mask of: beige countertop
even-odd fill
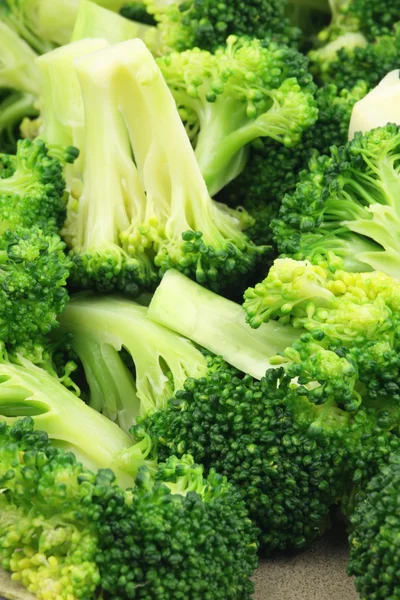
[[[341,534],[337,536],[331,533],[313,545],[310,549],[292,556],[283,556],[267,561],[262,561],[259,569],[255,576],[256,590],[253,600],[360,600],[354,589],[352,580],[346,574],[347,550],[346,540]],[[10,600],[22,600],[21,594],[15,595],[15,586],[9,582],[9,578],[0,575],[0,591],[2,595]],[[24,600],[35,599],[25,592],[23,596]]]
[[[347,544],[345,536],[340,532],[338,536],[331,532],[316,543],[308,550],[289,557],[284,556],[268,561],[262,561],[259,569],[255,576],[256,590],[253,600],[360,600],[354,588],[353,580],[346,575],[347,554]]]

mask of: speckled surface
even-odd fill
[[[256,589],[254,600],[360,600],[354,589],[352,580],[346,576],[347,548],[345,537],[341,534],[330,533],[308,550],[290,557],[281,557],[268,561],[263,561],[255,577]],[[10,585],[8,577],[6,581],[0,575],[0,593],[10,600],[29,600],[33,598],[30,594],[15,592],[15,585]]]
[[[254,600],[360,600],[354,588],[353,580],[346,575],[347,553],[347,545],[345,537],[341,534],[331,533],[316,543],[308,550],[290,557],[281,557],[268,561],[263,561],[255,577],[256,589]]]

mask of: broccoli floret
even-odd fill
[[[365,96],[368,90],[367,84],[361,81],[351,90],[338,91],[335,85],[327,85],[317,90],[315,97],[318,110],[317,122],[303,132],[301,140],[293,147],[289,148],[271,139],[259,140],[250,151],[249,159],[243,172],[229,185],[222,191],[218,199],[234,206],[243,206],[255,220],[255,224],[246,231],[255,244],[273,244],[272,220],[278,216],[281,201],[285,194],[293,192],[298,181],[301,171],[306,168],[309,161],[316,152],[326,153],[331,145],[342,145],[347,141],[349,124],[353,108],[356,102]]]
[[[309,53],[311,64],[310,69],[321,81],[336,84],[340,89],[353,87],[359,79],[365,80],[370,88],[374,87],[389,72],[398,68],[398,57],[400,45],[400,24],[396,23],[390,33],[380,36],[373,41],[369,42],[360,33],[348,33],[319,49]]]
[[[298,259],[308,259],[315,264],[329,262],[331,252],[342,258],[346,271],[366,271],[376,269],[395,278],[399,278],[397,241],[399,226],[399,210],[397,205],[396,182],[398,178],[398,145],[400,141],[399,128],[395,125],[389,124],[384,127],[373,130],[363,135],[357,133],[352,141],[339,148],[333,147],[330,156],[322,156],[311,161],[308,170],[303,172],[294,193],[286,195],[283,200],[279,218],[274,225],[275,238],[280,252]]]
[[[383,465],[378,473],[370,482],[366,489],[366,496],[360,501],[352,518],[352,531],[350,537],[350,558],[348,566],[348,574],[355,576],[355,583],[357,590],[365,600],[381,600],[397,597],[399,585],[399,562],[398,543],[399,529],[398,502],[400,487],[400,464],[398,450],[392,454],[387,463]]]
[[[331,41],[336,39],[340,36],[349,33],[358,32],[365,36],[369,41],[373,41],[380,36],[390,34],[392,29],[393,24],[400,20],[400,3],[396,0],[389,4],[382,5],[381,0],[334,0],[329,2],[331,13],[331,22],[329,26],[320,32],[319,37],[320,41]]]
[[[138,442],[144,434],[152,436],[160,457],[189,452],[208,469],[214,468],[239,488],[248,507],[250,516],[260,529],[260,544],[265,553],[280,549],[304,547],[329,527],[329,510],[371,470],[371,461],[378,461],[383,453],[376,441],[381,431],[386,435],[386,431],[378,428],[379,416],[375,410],[362,407],[354,413],[343,411],[330,399],[319,407],[310,402],[284,373],[283,369],[269,370],[259,383],[216,359],[217,363],[211,375],[198,380],[188,379],[183,390],[178,392],[168,403],[167,407],[144,419],[140,418],[137,426],[131,430]]]
[[[0,183],[0,246],[1,316],[0,339],[9,344],[37,343],[57,325],[56,317],[64,308],[68,299],[66,284],[71,265],[70,259],[66,256],[64,244],[57,233],[65,216],[65,206],[63,201],[64,183],[61,164],[57,159],[51,158],[45,145],[41,140],[31,141],[18,141],[17,155],[0,155],[1,172]],[[71,148],[64,152],[66,160],[72,160],[76,151]]]
[[[379,272],[351,273],[338,269],[334,272],[319,265],[313,265],[308,261],[298,261],[288,258],[282,258],[275,261],[266,278],[254,287],[246,290],[244,305],[247,315],[247,322],[255,328],[272,319],[278,319],[285,325],[290,324],[296,328],[303,328],[315,335],[322,333],[338,340],[345,344],[363,343],[373,339],[382,339],[382,335],[392,328],[392,316],[400,309],[400,284],[394,279]]]
[[[234,211],[213,202],[209,195],[172,96],[153,57],[140,40],[132,40],[83,57],[76,64],[85,106],[85,128],[83,182],[78,201],[72,194],[64,234],[70,247],[74,263],[73,281],[82,288],[91,287],[104,291],[117,288],[132,295],[146,289],[151,289],[168,269],[175,267],[206,285],[220,289],[241,285],[269,249],[253,245],[243,231],[250,221],[244,211]]]
[[[244,37],[230,36],[224,48],[220,48],[213,54],[197,48],[180,53],[175,52],[159,59],[158,63],[180,110],[183,121],[188,121],[189,134],[192,139],[197,160],[212,196],[239,174],[243,169],[248,157],[248,144],[259,137],[268,137],[288,147],[296,146],[303,132],[316,121],[318,113],[313,95],[315,87],[307,70],[307,60],[300,53],[288,47]]]
[[[100,594],[119,600],[135,597],[145,600],[187,598],[221,599],[225,600],[250,599],[253,588],[249,578],[257,564],[255,531],[249,520],[243,503],[236,491],[220,476],[211,471],[206,479],[200,466],[195,465],[191,457],[171,458],[156,468],[145,465],[140,468],[132,489],[124,491],[119,487],[112,471],[105,469],[92,473],[81,465],[72,454],[52,448],[46,435],[33,429],[33,419],[25,418],[11,426],[0,424],[0,460],[3,468],[1,477],[0,558],[2,567],[12,572],[12,578],[20,582],[40,600],[67,600],[71,598],[94,598]]]
[[[19,226],[29,228],[35,226],[49,233],[56,233],[64,223],[66,212],[64,194],[65,182],[63,178],[63,166],[58,159],[50,156],[48,148],[42,140],[38,139],[33,142],[29,140],[22,140],[18,142],[16,155],[13,159],[13,171],[0,179],[0,234],[9,229],[14,229]],[[78,153],[75,148],[70,147],[62,150],[65,162],[72,162]]]
[[[72,298],[65,311],[60,317],[60,334],[72,334],[71,346],[82,362],[90,390],[90,405],[118,423],[127,432],[139,414],[148,414],[165,405],[175,391],[182,388],[186,379],[190,377],[199,378],[207,372],[207,362],[203,354],[186,339],[150,320],[148,316],[148,309],[130,300],[114,297],[78,296]],[[121,352],[123,348],[131,359],[134,373],[133,377]]]
[[[153,15],[157,23],[165,46],[179,52],[196,47],[206,50],[213,51],[223,44],[230,35],[246,36],[296,45],[300,36],[300,31],[295,27],[291,26],[289,20],[285,17],[286,3],[279,0],[253,0],[249,1],[233,0],[217,3],[212,0],[143,0],[149,14]]]

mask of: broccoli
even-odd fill
[[[80,464],[72,453],[54,448],[44,432],[34,430],[32,418],[17,420],[12,426],[0,423],[0,459],[3,466],[1,477],[0,558],[2,566],[12,573],[12,578],[20,582],[40,600],[50,600],[104,597],[120,600],[133,597],[145,600],[185,598],[219,600],[250,599],[253,588],[249,578],[257,564],[255,531],[249,520],[242,500],[225,479],[213,471],[205,478],[202,470],[188,455],[179,459],[172,457],[155,468],[146,464],[140,467],[132,488],[125,491],[119,486],[113,472],[103,468],[93,473]]]
[[[321,82],[334,83],[340,89],[353,87],[360,78],[368,83],[369,88],[374,87],[389,72],[398,68],[398,56],[400,44],[400,23],[395,23],[390,33],[380,36],[369,43],[361,33],[347,33],[324,46],[309,53],[311,71]]]
[[[399,454],[397,449],[383,465],[380,470],[372,479],[366,487],[365,493],[360,500],[352,517],[352,529],[350,537],[350,558],[348,566],[348,574],[355,576],[355,583],[357,590],[365,600],[381,600],[398,597],[399,581],[399,564],[398,541],[399,532],[398,513],[398,504],[400,485]]]
[[[180,53],[174,52],[160,58],[158,62],[164,77],[174,97],[195,147],[195,154],[211,195],[215,194],[242,171],[247,160],[249,143],[261,137],[268,137],[290,147],[299,142],[303,131],[315,123],[318,114],[314,98],[315,87],[307,70],[307,59],[291,48],[246,37],[229,36],[225,48],[220,48],[213,54],[197,48]]]
[[[65,217],[65,205],[63,201],[64,187],[61,162],[49,156],[48,150],[42,141],[20,140],[16,155],[0,155],[0,162],[3,166],[0,179],[0,278],[1,284],[0,339],[8,344],[23,345],[38,341],[57,325],[56,317],[64,308],[68,299],[66,283],[72,263],[65,253],[65,245],[57,233]],[[65,160],[73,160],[76,154],[74,147],[64,150]]]
[[[128,299],[113,297],[78,296],[72,298],[59,320],[60,324],[59,335],[72,334],[71,347],[82,362],[90,390],[90,406],[117,422],[127,432],[138,415],[153,412],[156,408],[163,407],[176,390],[181,389],[188,377],[199,378],[207,372],[207,358],[186,339],[150,320],[147,314],[148,309]],[[124,359],[120,354],[123,349],[129,354],[134,366],[134,378],[126,365]]]
[[[82,288],[93,288],[103,291],[118,289],[131,295],[153,288],[160,277],[170,268],[177,268],[208,286],[218,288],[240,285],[267,252],[268,247],[257,247],[249,241],[243,230],[251,222],[244,211],[235,211],[213,202],[209,195],[172,97],[152,56],[143,43],[136,39],[87,55],[75,62],[85,106],[85,138],[83,144],[83,180],[78,199],[72,193],[63,234],[70,248],[73,261],[72,282]],[[135,157],[135,164],[131,157],[132,150]]]
[[[281,201],[285,194],[294,191],[302,170],[306,168],[309,161],[316,152],[325,153],[331,145],[342,145],[347,141],[349,124],[354,104],[366,95],[368,88],[365,82],[360,81],[353,89],[340,91],[332,84],[318,89],[315,96],[318,110],[317,122],[303,132],[301,140],[293,147],[288,148],[280,143],[270,139],[258,140],[250,150],[249,160],[243,172],[229,185],[221,191],[218,199],[234,206],[243,206],[256,221],[247,231],[248,236],[257,244],[273,244],[273,234],[271,224],[278,214]]]
[[[144,4],[149,14],[153,16],[158,25],[164,45],[168,48],[180,52],[188,49],[197,47],[211,52],[222,46],[230,35],[247,36],[293,45],[297,45],[300,35],[300,30],[292,26],[285,16],[286,3],[279,0],[231,0],[227,2],[216,3],[211,0],[144,0]]]
[[[308,259],[314,264],[330,262],[330,256],[332,252],[342,259],[345,270],[358,271],[378,270],[395,278],[399,278],[397,238],[399,229],[396,184],[398,176],[398,145],[400,141],[399,128],[395,125],[389,124],[384,127],[377,128],[364,134],[356,134],[353,140],[338,148],[333,147],[329,156],[321,156],[310,161],[308,171],[304,171],[294,193],[284,196],[279,217],[274,224],[275,238],[281,253],[301,260]]]
[[[20,137],[19,126],[25,117],[33,117],[37,115],[37,109],[36,104],[40,93],[39,72],[35,62],[37,55],[8,25],[0,20],[0,36],[2,40],[0,51],[0,152],[14,152],[16,147],[16,140]]]
[[[60,335],[72,334],[71,346],[83,364],[90,389],[91,406],[119,422],[126,430],[138,423],[132,430],[137,444],[145,446],[148,459],[156,460],[158,456],[168,457],[170,447],[181,457],[184,446],[193,444],[193,450],[208,469],[213,467],[212,460],[204,451],[203,440],[214,454],[219,447],[221,455],[215,456],[215,468],[240,488],[255,522],[262,530],[262,540],[266,549],[302,546],[313,539],[326,526],[328,509],[337,498],[346,453],[341,448],[341,431],[331,431],[331,422],[343,420],[344,425],[351,421],[350,414],[335,406],[332,410],[314,406],[304,395],[300,403],[298,391],[290,389],[291,377],[284,377],[279,369],[267,374],[261,383],[238,371],[220,358],[199,350],[186,339],[150,320],[148,309],[125,299],[77,296],[73,298],[60,320]],[[250,369],[265,373],[269,357],[290,342],[291,328],[272,324],[253,333],[244,323],[244,312],[241,307],[208,291],[180,274],[169,270],[161,285],[167,280],[174,286],[181,302],[194,309],[182,314],[183,325],[195,340],[206,338],[208,347],[213,339],[208,333],[214,330],[217,337],[215,344],[224,356],[240,357]],[[285,438],[297,434],[301,440],[294,446],[298,452],[315,453],[314,466],[305,472],[289,463],[294,448],[285,444],[280,456],[276,455],[276,464],[281,465],[275,476],[270,462],[277,451],[276,437]],[[291,506],[279,498],[283,492],[283,483],[290,478],[301,488]],[[327,430],[319,437],[306,432],[312,424],[317,430],[327,411]],[[188,428],[187,432],[177,431],[176,412],[180,413]],[[193,416],[181,400],[189,394],[194,396]],[[129,370],[120,351],[122,347],[128,352],[133,365]],[[117,461],[127,471],[131,460],[131,448],[127,460]],[[194,291],[192,298],[182,294],[186,282],[188,292]],[[262,427],[258,424],[261,414],[270,415],[270,420],[264,418]],[[333,454],[318,456],[327,445]],[[298,516],[299,504],[304,504],[302,516]],[[203,294],[210,297],[208,304],[201,299]],[[315,498],[311,506],[306,491]],[[174,329],[174,319],[168,319],[168,324]],[[227,448],[232,448],[224,463]],[[322,471],[324,483],[317,476]],[[190,320],[195,320],[195,332]],[[198,305],[205,309],[198,312]],[[175,301],[170,297],[171,307]],[[180,279],[186,280],[179,286]]]
[[[73,31],[71,37],[71,42],[77,41],[89,38],[100,39],[104,39],[113,44],[138,37],[143,40],[152,52],[155,53],[159,51],[159,31],[154,27],[150,27],[146,25],[129,20],[95,3],[88,0],[81,0],[79,6]]]
[[[52,50],[56,45],[64,45],[70,42],[79,7],[79,0],[59,0],[55,2],[51,0],[3,0],[0,9],[0,18],[11,27],[36,50],[40,55]],[[123,0],[93,0],[98,4],[108,10],[118,12],[124,3]]]
[[[189,379],[185,385],[168,403],[166,408],[139,420],[132,432],[138,442],[144,434],[152,436],[159,458],[189,452],[207,468],[214,468],[237,486],[246,502],[250,516],[261,531],[259,544],[266,554],[277,549],[298,548],[307,545],[329,527],[329,509],[347,495],[346,491],[365,479],[372,467],[391,452],[394,446],[389,443],[389,429],[398,417],[381,427],[379,412],[374,409],[361,407],[354,413],[342,410],[330,397],[320,407],[312,403],[291,383],[291,377],[285,375],[283,368],[269,370],[259,383],[225,364],[220,364],[209,376],[197,380]],[[381,436],[385,442],[378,445],[376,441]]]

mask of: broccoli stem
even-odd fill
[[[148,314],[155,321],[183,335],[217,355],[221,356],[232,365],[258,379],[264,376],[267,369],[272,367],[269,359],[287,348],[301,335],[301,330],[284,326],[272,321],[253,331],[245,322],[246,316],[243,307],[206,289],[174,270],[170,270],[164,276],[151,301]]]
[[[72,42],[89,38],[106,39],[110,44],[114,44],[131,39],[140,38],[147,44],[156,46],[158,32],[155,27],[132,21],[101,6],[87,0],[81,0],[74,27],[71,39]]]
[[[1,41],[0,56],[0,88],[6,88],[33,94],[37,97],[40,92],[39,72],[35,63],[37,55],[24,40],[19,37],[17,33],[0,20],[0,37]]]
[[[72,346],[82,361],[91,391],[95,393],[91,401],[91,406],[109,414],[117,412],[119,425],[128,429],[133,425],[138,414],[148,414],[165,407],[166,403],[176,390],[183,389],[187,377],[202,377],[207,371],[207,362],[203,354],[188,341],[149,319],[147,308],[125,299],[112,297],[77,297],[71,300],[64,312],[60,317],[60,333],[73,333]],[[135,384],[118,354],[122,349],[126,350],[132,358],[135,369]]]
[[[96,469],[111,466],[116,456],[132,443],[131,438],[112,422],[95,411],[61,385],[57,379],[28,361],[20,358],[20,364],[13,364],[3,360],[0,365],[0,414],[9,424],[22,416],[32,416],[37,429],[46,431],[55,446],[71,451],[89,468]]]
[[[24,118],[31,118],[36,116],[38,112],[35,107],[36,99],[34,95],[17,92],[6,97],[0,104],[0,138],[4,137],[6,138],[6,142],[10,147],[10,152],[14,152],[15,150],[14,146],[19,136],[15,131],[16,127],[22,122]]]

